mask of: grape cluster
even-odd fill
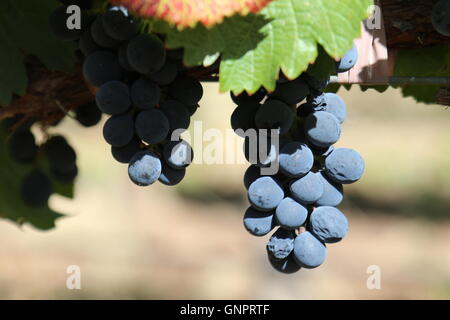
[[[47,205],[49,198],[54,192],[53,181],[64,184],[73,183],[78,174],[78,168],[76,162],[76,153],[64,137],[59,135],[50,136],[44,143],[38,145],[31,129],[36,120],[25,118],[22,114],[5,120],[3,122],[4,129],[11,133],[8,138],[7,143],[8,151],[10,158],[18,164],[31,165],[33,170],[23,177],[20,188],[21,197],[25,204],[38,207]],[[45,158],[45,162],[39,160]]]
[[[186,167],[194,160],[191,146],[180,138],[180,134],[190,127],[191,117],[197,110],[199,102],[203,95],[203,88],[198,80],[189,76],[181,61],[182,55],[179,50],[166,50],[162,40],[158,35],[140,32],[142,28],[140,22],[134,18],[122,7],[111,7],[105,13],[94,16],[83,13],[82,26],[81,30],[68,30],[65,22],[68,16],[66,6],[60,6],[50,18],[50,25],[53,32],[59,39],[72,41],[77,39],[80,50],[84,55],[83,73],[87,82],[96,88],[95,101],[101,112],[109,116],[103,128],[104,139],[110,145],[113,158],[120,163],[128,164],[128,173],[132,182],[139,186],[148,186],[159,180],[164,185],[176,185],[184,179]]]
[[[362,177],[364,170],[364,161],[358,153],[352,149],[332,147],[341,137],[341,126],[346,117],[346,104],[337,94],[323,92],[328,83],[328,79],[318,79],[304,72],[299,78],[290,81],[280,76],[275,92],[269,93],[261,90],[252,95],[244,93],[238,96],[230,95],[237,106],[231,117],[231,124],[236,133],[245,137],[244,154],[251,164],[244,174],[244,184],[248,192],[248,198],[251,205],[246,211],[244,217],[244,225],[248,232],[256,236],[268,235],[274,228],[278,227],[267,242],[267,250],[269,261],[276,270],[285,273],[293,273],[302,268],[315,268],[322,264],[326,256],[326,244],[337,242],[344,238],[348,230],[348,221],[344,214],[336,207],[343,201],[343,185],[356,182]],[[359,56],[355,45],[336,65],[337,72],[346,72],[354,66]],[[277,170],[271,174],[266,174],[260,169],[273,166],[275,162]],[[252,131],[259,132],[256,141],[249,138]],[[251,145],[256,146],[256,156],[250,152]]]

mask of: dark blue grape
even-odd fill
[[[106,51],[97,51],[90,55],[86,58],[83,67],[83,73],[86,80],[91,84],[98,87],[102,85],[107,82],[121,79],[123,74],[116,55],[110,52]]]
[[[276,225],[273,211],[267,212],[262,212],[257,210],[250,206],[246,211],[243,220],[245,229],[251,234],[255,236],[263,236],[268,234]]]
[[[333,151],[325,160],[325,171],[328,177],[336,183],[347,184],[353,183],[359,180],[362,176],[364,172],[365,164],[363,159],[358,152],[352,149],[346,148],[338,148]]]
[[[127,49],[127,53],[128,61],[135,71],[145,75],[158,71],[164,65],[166,58],[166,52],[162,42],[156,35],[145,33],[147,34],[141,34],[133,38],[129,43]]]
[[[276,89],[270,96],[271,98],[282,101],[289,105],[297,104],[304,100],[309,93],[310,95],[310,90],[308,85],[302,78],[298,78],[298,79],[284,83],[278,83]]]
[[[169,121],[163,112],[158,109],[154,108],[152,109],[146,110],[139,113],[136,119],[135,124],[136,132],[140,139],[150,144],[156,144],[161,142],[165,140],[169,133],[170,125]]]
[[[340,124],[338,120],[335,116],[330,113],[323,111],[319,111],[311,114],[306,118],[304,126],[306,135],[309,141],[316,146],[322,148],[326,148],[332,145],[338,141],[340,137],[341,133],[341,128]]]
[[[323,185],[321,179],[317,175],[310,171],[307,175],[299,179],[293,181],[290,186],[291,196],[301,203],[306,204],[312,204],[316,202],[323,194],[324,190]]]
[[[193,151],[191,146],[186,141],[180,140],[182,141],[171,141],[165,144],[163,149],[163,153],[164,159],[168,165],[175,169],[184,169],[192,163],[193,157]]]
[[[134,156],[130,161],[128,170],[129,176],[133,183],[139,186],[148,186],[156,182],[159,178],[161,174],[162,168],[161,162],[158,156],[154,152],[148,151],[141,151]]]
[[[126,145],[133,139],[134,135],[134,122],[132,116],[128,114],[124,114],[120,115],[115,115],[109,118],[106,122],[103,129],[103,135],[106,142],[112,146],[118,147],[122,147]]]
[[[308,214],[307,208],[290,197],[285,197],[276,208],[276,215],[277,221],[281,227],[289,230],[293,230],[303,225],[306,221]]]
[[[91,27],[91,33],[92,37],[97,44],[102,47],[107,48],[112,48],[116,47],[120,45],[120,41],[117,40],[109,36],[104,27],[103,22],[103,16],[99,15],[92,24]]]
[[[276,181],[271,177],[261,177],[254,181],[250,186],[248,190],[248,196],[249,200],[253,207],[259,210],[264,211],[270,211],[275,209],[284,198],[284,191]]]
[[[292,125],[294,120],[294,114],[290,107],[286,104],[280,101],[276,100],[268,100],[260,107],[256,114],[255,118],[255,122],[256,126],[260,129],[278,129],[280,136],[288,132]]]
[[[97,90],[96,97],[96,102],[99,109],[103,112],[110,115],[118,115],[127,112],[131,105],[130,89],[129,89],[128,85],[123,82],[119,81],[109,81],[104,84]]]
[[[174,99],[186,105],[193,105],[198,103],[201,99],[203,95],[203,89],[201,83],[196,79],[192,77],[181,75],[176,78],[174,82],[170,84],[169,90],[170,96]]]
[[[328,243],[333,243],[338,242],[344,238],[348,231],[348,221],[344,214],[339,210],[334,207],[325,206],[321,207],[315,208],[311,215],[309,225],[310,230],[317,238],[323,242]]]
[[[345,54],[341,59],[340,61],[336,62],[336,70],[339,74],[340,73],[346,72],[350,70],[356,65],[358,58],[358,50],[355,44],[353,44],[353,47],[345,53]]]
[[[280,152],[279,158],[281,171],[288,176],[294,178],[299,178],[305,175],[312,169],[314,162],[314,157],[312,152],[307,146],[307,145],[300,142],[290,142],[283,147]]]
[[[296,236],[295,231],[287,230],[282,228],[278,228],[275,232],[270,238],[267,244],[267,250],[271,258],[277,260],[283,260],[287,258],[292,252],[294,248],[294,241]]]
[[[120,10],[110,10],[105,13],[102,17],[103,26],[105,31],[108,36],[118,41],[126,41],[131,39],[137,34],[139,30],[138,25],[133,19],[127,16]]]
[[[305,268],[315,268],[321,265],[324,261],[326,257],[326,249],[325,245],[321,242],[309,232],[305,231],[296,237],[294,244],[294,257],[299,265]]]

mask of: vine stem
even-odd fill
[[[387,83],[385,82],[361,83],[361,85],[381,86],[382,85],[395,85],[399,86],[412,85],[431,85],[446,86],[450,86],[450,77],[390,77]],[[337,76],[331,76],[330,83],[347,84],[352,84],[350,83],[340,82]]]

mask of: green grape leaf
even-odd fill
[[[327,54],[336,59],[342,56],[352,45],[353,40],[361,33],[361,21],[369,15],[368,7],[374,2],[369,0],[278,0],[270,2],[258,15],[252,14],[244,17],[238,16],[225,19],[223,23],[210,29],[200,25],[193,28],[180,31],[174,28],[161,28],[163,32],[167,34],[167,45],[171,48],[185,47],[184,62],[188,65],[200,65],[204,63],[205,57],[220,53],[221,57],[220,70],[220,85],[221,91],[233,91],[236,95],[244,90],[250,93],[255,93],[262,85],[270,91],[274,90],[280,69],[288,78],[293,79],[297,77],[308,68],[309,64],[314,62],[318,55],[317,44],[321,45]]]
[[[438,46],[416,49],[404,49],[399,51],[396,60],[394,74],[397,76],[412,77],[410,76],[421,77],[428,77],[432,76],[437,77],[450,77],[450,45],[436,45]],[[415,85],[408,85],[401,88],[402,92],[405,97],[412,97],[419,102],[431,104],[435,103],[440,86],[436,85],[421,86]]]
[[[51,180],[54,192],[63,196],[73,198],[74,183],[63,184],[54,180],[49,172],[48,162],[42,152],[39,153],[37,159],[34,164],[19,164],[15,162],[10,158],[8,150],[8,139],[9,135],[1,124],[0,133],[0,182],[0,218],[6,219],[14,222],[20,225],[29,224],[38,229],[43,230],[48,230],[54,228],[56,220],[64,216],[63,214],[54,211],[47,206],[41,207],[32,207],[27,205],[22,201],[20,193],[21,182],[26,175],[34,169],[38,168],[49,176]]]
[[[63,42],[59,41],[53,37],[48,28],[48,17],[57,5],[57,1],[47,0],[1,0],[0,5],[0,71],[0,105],[8,105],[11,101],[13,94],[22,95],[25,93],[27,85],[27,77],[24,63],[25,55],[33,55],[39,58],[49,69],[54,70],[71,71],[75,61],[75,45],[71,42]]]
[[[221,22],[226,17],[235,14],[245,15],[251,13],[256,13],[267,5],[271,0],[110,0],[111,3],[124,6],[135,13],[140,16],[149,18],[153,17],[162,19],[177,26],[178,28],[193,27],[199,22],[206,26],[211,26]]]

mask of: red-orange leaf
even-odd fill
[[[197,22],[201,22],[206,26],[211,26],[222,21],[224,17],[230,16],[237,13],[244,15],[258,12],[273,0],[109,0],[115,5],[121,5],[126,7],[138,15],[145,17],[154,17],[162,19],[181,28],[194,26]]]

